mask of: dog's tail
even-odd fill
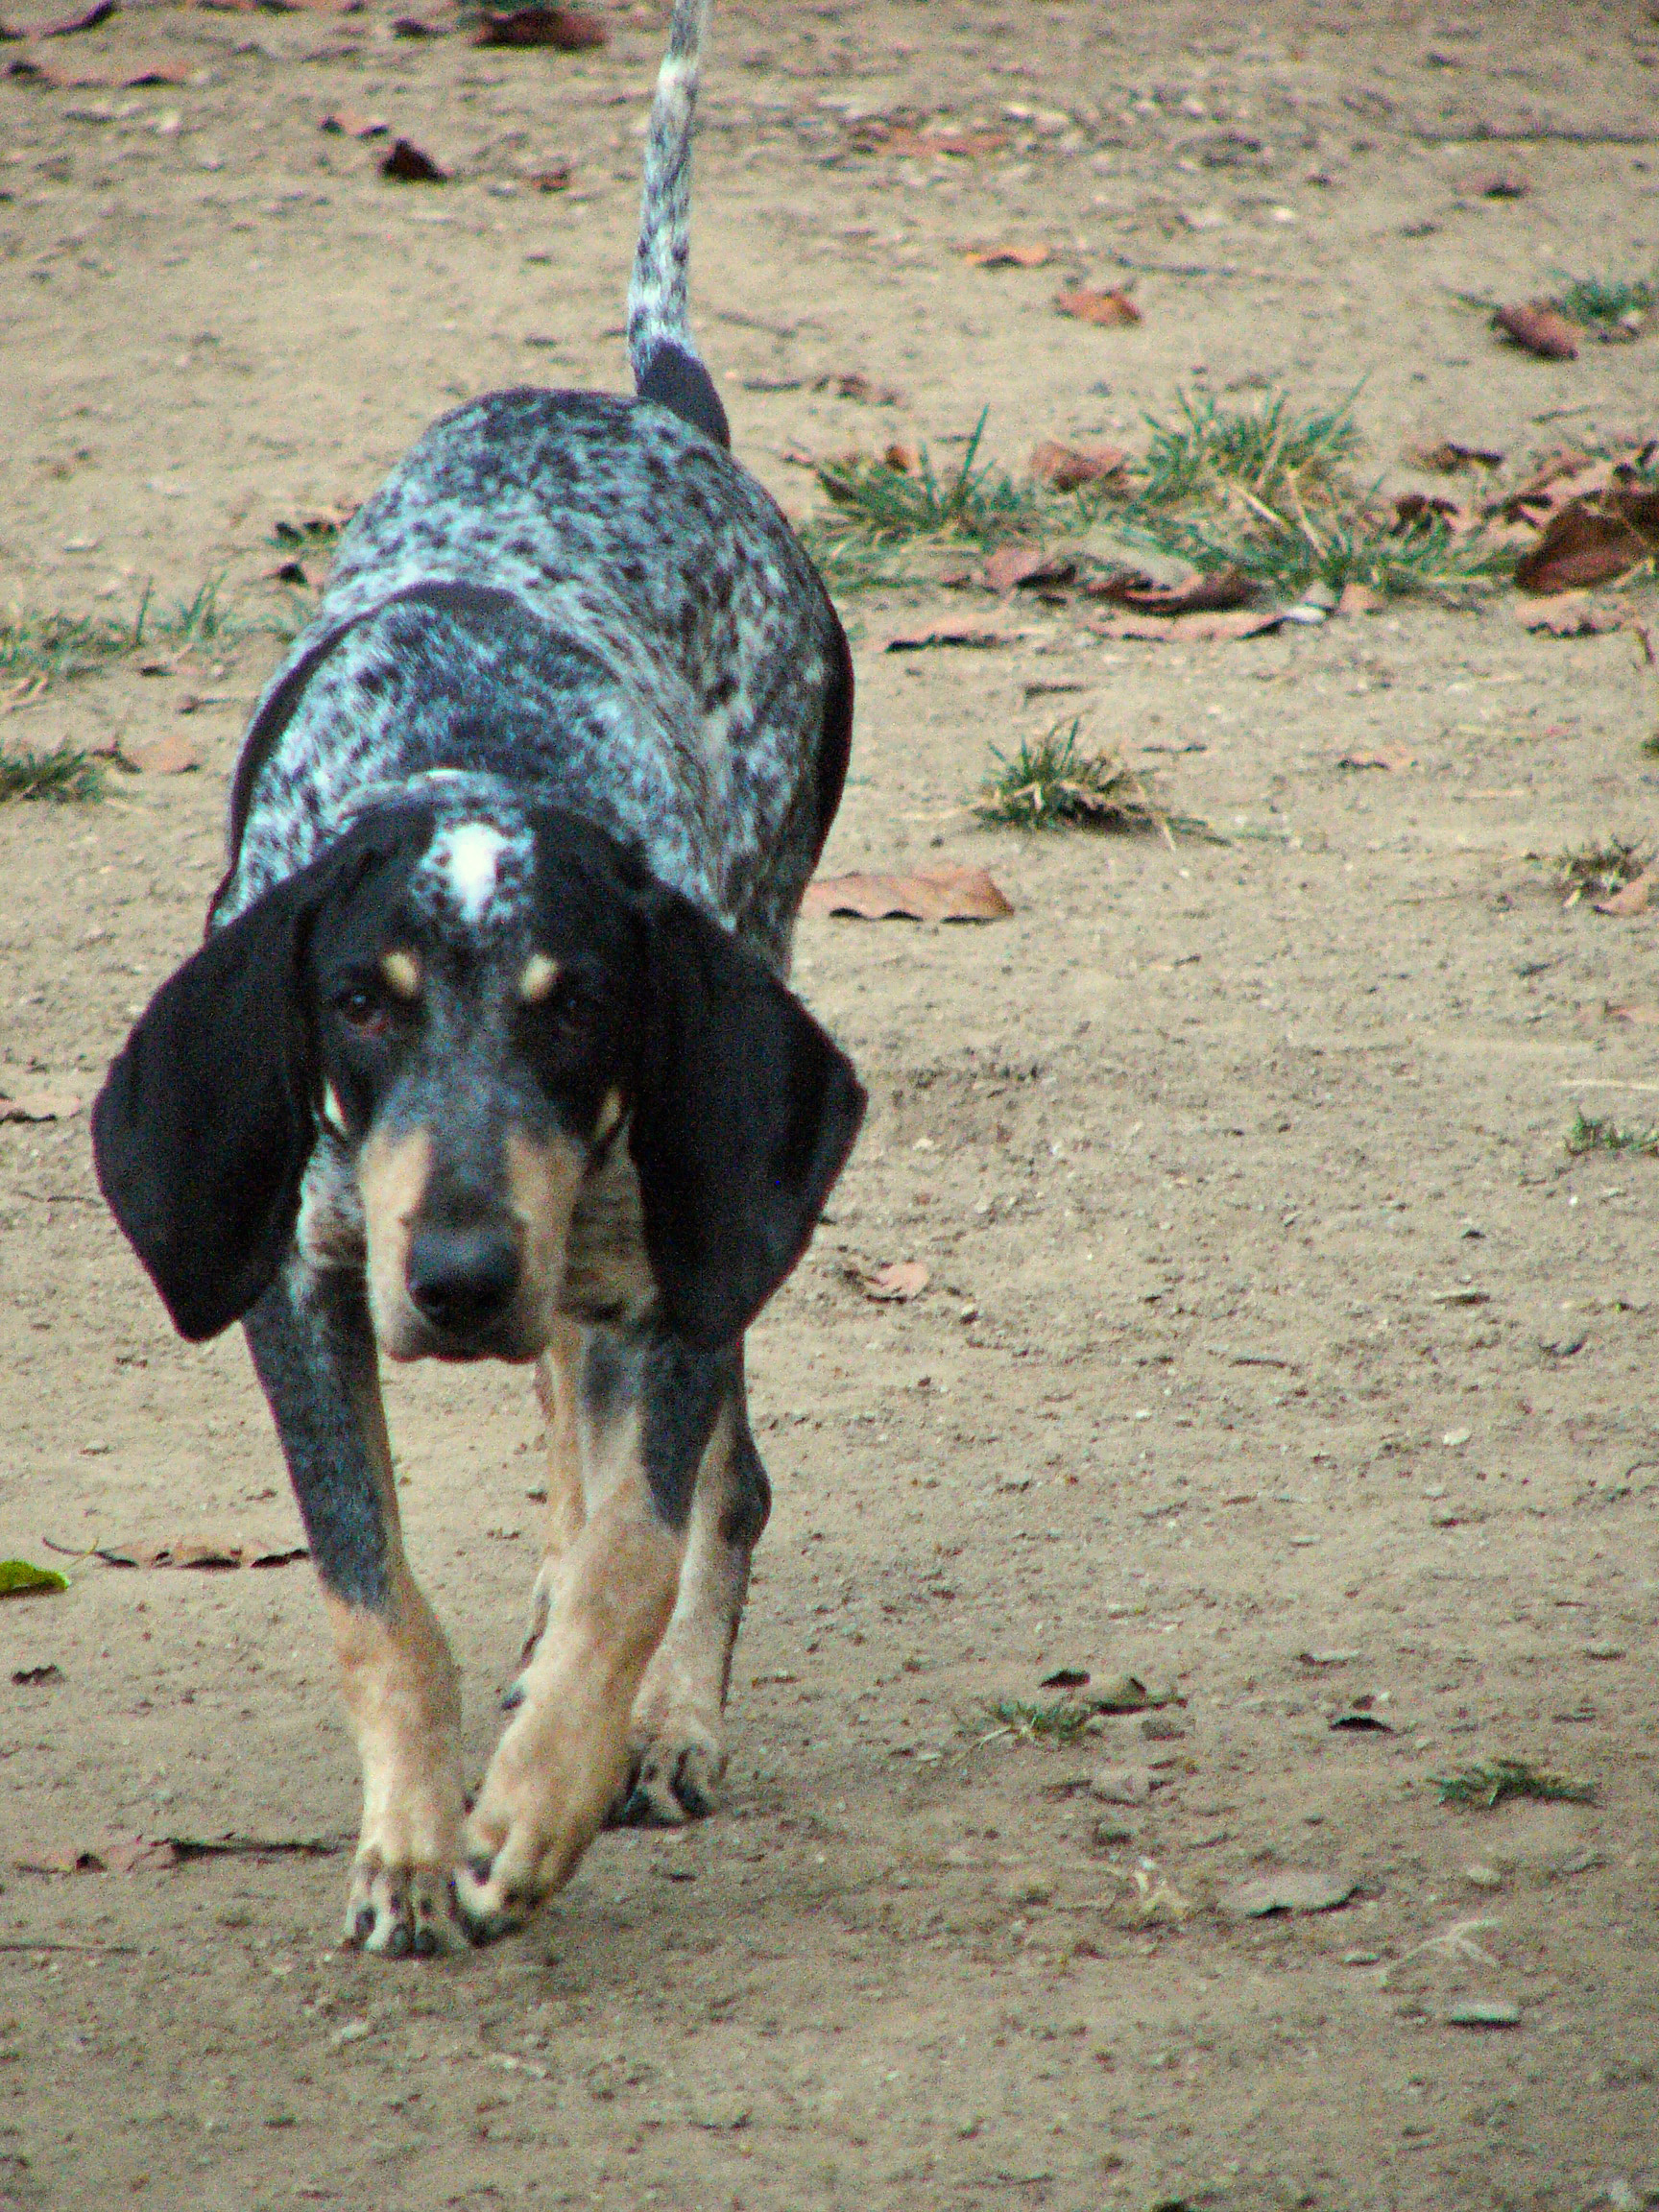
[[[659,76],[646,137],[641,221],[629,294],[627,344],[637,395],[667,408],[724,445],[731,445],[727,417],[710,376],[698,356],[689,327],[687,297],[689,240],[691,140],[703,40],[711,0],[673,0],[667,48]]]

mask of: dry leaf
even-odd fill
[[[536,189],[543,193],[552,193],[565,190],[572,181],[573,164],[567,160],[560,160],[543,169],[532,174],[529,180]]]
[[[25,1089],[14,1095],[0,1094],[0,1121],[18,1122],[36,1122],[72,1118],[80,1109],[81,1099],[73,1094],[42,1088]]]
[[[819,391],[830,390],[842,398],[872,405],[895,405],[902,403],[903,395],[895,388],[877,382],[860,373],[847,373],[823,376],[815,380],[813,389]]]
[[[1547,359],[1569,360],[1576,359],[1581,330],[1547,301],[1536,301],[1501,307],[1495,317],[1495,325],[1529,352]]]
[[[808,886],[800,910],[805,914],[844,914],[865,919],[902,918],[941,922],[986,922],[1007,917],[1014,909],[985,869],[974,867],[944,866],[904,875],[886,875],[859,872],[813,880]]]
[[[117,0],[94,0],[94,4],[28,34],[41,37],[52,37],[71,35],[101,25],[116,12]]]
[[[1326,1871],[1284,1869],[1243,1882],[1219,1899],[1219,1911],[1231,1917],[1262,1917],[1282,1912],[1313,1912],[1334,1910],[1350,1900],[1357,1885],[1351,1880]]]
[[[895,440],[886,446],[881,456],[882,465],[897,473],[915,474],[920,472],[922,464],[920,451],[915,445]]]
[[[1051,257],[1050,250],[1046,244],[1029,245],[1002,245],[966,250],[964,257],[971,266],[993,269],[1010,267],[1029,269],[1045,265]]]
[[[422,150],[407,139],[397,138],[379,165],[381,176],[394,180],[442,183],[447,180],[447,173],[441,169]]]
[[[1028,467],[1033,477],[1059,492],[1068,493],[1093,483],[1103,482],[1123,472],[1129,455],[1121,449],[1106,446],[1084,449],[1072,448],[1052,441],[1043,441],[1033,449]]]
[[[920,1294],[929,1280],[930,1271],[925,1262],[911,1261],[880,1264],[856,1278],[866,1297],[878,1302],[908,1302]]]
[[[329,112],[322,120],[319,127],[324,133],[349,136],[363,140],[386,134],[389,127],[382,119],[365,115],[349,108],[343,108]]]
[[[1647,911],[1654,885],[1654,870],[1648,869],[1604,900],[1591,902],[1595,911],[1608,916],[1628,917]]]
[[[1431,445],[1407,447],[1405,457],[1409,465],[1431,472],[1451,474],[1472,468],[1492,469],[1501,465],[1504,454],[1495,449],[1471,447],[1451,440],[1444,440]]]
[[[1103,291],[1083,288],[1058,296],[1054,304],[1061,314],[1102,327],[1139,324],[1142,320],[1141,312],[1123,291],[1116,288]]]
[[[1390,741],[1374,748],[1347,752],[1338,757],[1336,765],[1339,769],[1352,770],[1379,769],[1390,772],[1402,772],[1414,764],[1416,757],[1409,746],[1400,741]]]
[[[1659,553],[1659,493],[1611,489],[1598,495],[1593,506],[1575,498],[1551,517],[1536,546],[1516,563],[1515,579],[1521,589],[1542,596],[1606,583]]]
[[[1470,195],[1498,200],[1511,200],[1526,197],[1531,190],[1530,180],[1518,170],[1507,169],[1477,175],[1467,181],[1463,189]]]
[[[99,1546],[95,1554],[108,1565],[144,1569],[223,1570],[267,1568],[285,1565],[309,1556],[304,1547],[194,1537],[185,1537],[164,1543]]]
[[[1089,624],[1093,633],[1106,638],[1171,643],[1236,640],[1277,631],[1284,618],[1281,613],[1272,611],[1258,613],[1243,609],[1229,613],[1186,614],[1172,618],[1131,613],[1104,617]]]
[[[123,748],[118,757],[123,763],[132,769],[152,774],[168,775],[188,773],[201,768],[203,757],[200,749],[180,733],[170,733],[129,749]]]
[[[1462,502],[1419,492],[1409,492],[1394,496],[1395,517],[1394,529],[1397,533],[1408,533],[1414,529],[1429,529],[1437,521],[1444,522],[1454,537],[1466,534],[1477,526],[1478,517]]]
[[[523,47],[548,47],[566,52],[577,52],[604,46],[609,38],[606,25],[597,15],[576,11],[540,6],[531,6],[505,11],[483,10],[473,43],[482,46]]]
[[[978,622],[961,621],[936,624],[925,631],[898,635],[887,640],[884,650],[888,652],[915,651],[937,647],[952,647],[981,649],[998,646],[1012,641],[1010,634],[994,630]]]
[[[1193,575],[1173,586],[1162,585],[1142,572],[1127,571],[1108,578],[1094,580],[1084,589],[1087,597],[1127,607],[1136,612],[1172,618],[1187,614],[1220,613],[1244,606],[1254,594],[1254,585],[1237,570],[1229,568],[1210,573]]]
[[[1566,637],[1600,635],[1617,631],[1624,625],[1623,612],[1592,599],[1587,592],[1568,591],[1555,595],[1541,606],[1522,603],[1515,608],[1517,618],[1529,632]]]
[[[1064,555],[1049,554],[1031,548],[1002,546],[991,555],[984,565],[983,575],[985,583],[998,592],[1007,592],[1019,588],[1070,584],[1076,575],[1076,560]]]

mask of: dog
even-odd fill
[[[566,1880],[608,1815],[678,1820],[709,1811],[723,1774],[730,1658],[771,1495],[745,1412],[743,1332],[800,1258],[857,1134],[865,1098],[850,1062],[785,987],[794,917],[842,794],[854,711],[850,651],[821,581],[778,507],[730,455],[727,418],[687,324],[690,142],[708,0],[676,0],[651,116],[627,329],[636,397],[513,389],[441,419],[351,521],[316,617],[256,703],[232,788],[228,861],[201,949],[158,990],[110,1070],[92,1116],[100,1187],[182,1335],[201,1341],[240,1320],[275,1417],[330,1621],[365,1791],[345,1937],[377,1956],[430,1955],[505,1934]],[[458,1677],[441,1627],[404,1559],[376,1357],[535,1361],[550,1439],[549,1530],[510,1717],[474,1801],[463,1795]]]

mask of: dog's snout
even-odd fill
[[[428,1227],[418,1230],[411,1238],[406,1274],[409,1297],[424,1318],[438,1328],[451,1334],[475,1329],[498,1318],[515,1294],[520,1274],[517,1240],[509,1227],[487,1224],[462,1228]]]

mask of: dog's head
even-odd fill
[[[364,1266],[378,1340],[396,1357],[534,1357],[556,1310],[655,1310],[664,1324],[703,1347],[739,1334],[798,1259],[857,1132],[864,1098],[848,1061],[765,965],[594,827],[563,812],[529,814],[457,787],[450,796],[376,807],[324,854],[221,926],[158,992],[115,1063],[92,1115],[100,1185],[182,1334],[206,1338],[244,1313],[288,1260],[303,1202],[346,1229],[306,1260]]]

